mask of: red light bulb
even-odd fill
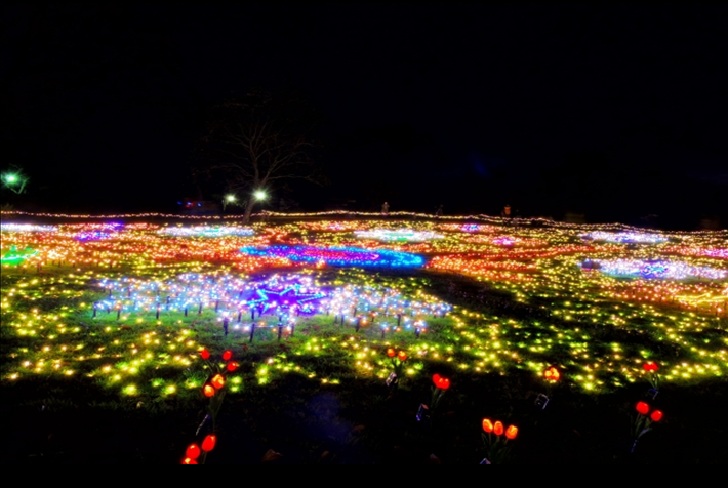
[[[649,411],[649,405],[644,402],[639,402],[636,407],[636,410],[642,415],[647,415]]]

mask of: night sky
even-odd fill
[[[288,87],[299,90],[323,117],[317,136],[324,146],[315,155],[331,183],[322,189],[304,184],[274,190],[270,206],[318,210],[347,203],[359,210],[377,209],[386,199],[394,210],[433,211],[442,204],[446,214],[470,212],[497,214],[508,203],[523,216],[545,216],[688,229],[728,222],[728,31],[725,27],[728,5],[610,5],[288,5],[284,4],[208,5],[48,5],[0,6],[1,167],[18,164],[31,176],[29,193],[20,200],[3,191],[2,200],[35,211],[175,211],[177,202],[196,193],[188,168],[211,106],[251,86]]]

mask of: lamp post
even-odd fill
[[[233,205],[237,203],[237,197],[233,194],[230,194],[226,195],[223,201],[223,210],[225,211],[228,205]]]
[[[4,186],[11,191],[17,194],[23,194],[29,179],[26,177],[19,173],[7,173],[2,175],[1,179]]]
[[[265,190],[261,189],[257,189],[252,193],[252,197],[247,204],[243,222],[246,226],[249,222],[250,216],[252,213],[253,207],[256,202],[262,202],[268,199],[268,195]]]

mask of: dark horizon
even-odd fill
[[[622,223],[668,229],[725,228],[728,221],[728,151],[722,139],[727,132],[728,36],[721,23],[728,12],[726,5],[675,6],[619,5],[506,6],[502,5],[333,5],[269,4],[176,6],[170,4],[62,6],[36,4],[2,6],[0,62],[4,171],[10,164],[22,167],[31,178],[27,195],[17,200],[4,190],[1,198],[19,210],[69,212],[174,212],[183,198],[197,196],[188,166],[211,106],[252,86],[289,86],[300,91],[324,118],[317,135],[324,145],[315,156],[332,183],[322,189],[303,183],[273,190],[270,206],[313,211],[349,204],[354,210],[376,210],[387,200],[393,209],[433,213],[442,204],[445,214],[498,214],[507,203],[522,216]]]

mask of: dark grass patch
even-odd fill
[[[484,456],[478,427],[483,416],[519,424],[521,435],[514,445],[514,464],[628,463],[653,464],[724,463],[727,448],[714,440],[728,433],[723,415],[728,390],[723,382],[706,382],[697,387],[665,388],[656,404],[667,413],[664,421],[641,441],[635,454],[630,456],[629,427],[635,398],[639,398],[645,389],[637,384],[608,395],[587,395],[562,386],[552,393],[552,402],[543,412],[534,407],[533,398],[544,386],[518,374],[477,377],[464,375],[448,372],[457,382],[445,397],[429,428],[415,421],[416,405],[429,399],[429,381],[420,380],[403,387],[395,398],[390,398],[382,382],[364,379],[326,386],[298,375],[285,376],[262,388],[252,384],[242,396],[228,398],[219,417],[220,446],[209,459],[209,463],[258,463],[270,448],[284,455],[278,463],[428,463],[432,453],[444,463],[476,464]],[[37,463],[52,464],[93,462],[105,464],[176,463],[204,414],[201,402],[171,398],[157,404],[138,404],[138,400],[124,400],[79,380],[53,381],[28,380],[4,388],[3,418],[13,418],[0,427],[0,451],[4,463]]]

